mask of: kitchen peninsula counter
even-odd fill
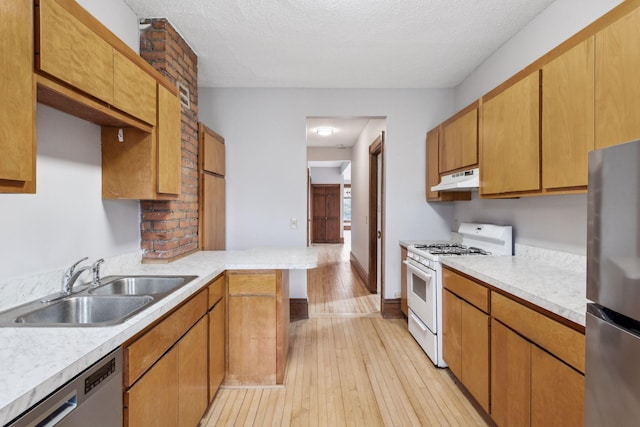
[[[237,251],[204,251],[195,253],[170,263],[156,264],[125,263],[115,266],[107,260],[104,266],[104,275],[197,275],[198,278],[180,288],[160,301],[118,325],[103,327],[0,327],[0,425],[4,425],[37,403],[49,394],[187,299],[201,289],[214,278],[226,270],[279,269],[287,270],[316,268],[318,264],[318,254],[314,248],[257,248]],[[39,299],[45,295],[36,295]]]

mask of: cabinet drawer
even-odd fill
[[[217,302],[223,298],[225,290],[224,285],[225,283],[223,274],[212,282],[208,289],[208,306],[210,310]]]
[[[546,316],[493,291],[491,298],[492,316],[534,343],[556,356],[579,371],[584,373],[585,355],[585,335]]]
[[[229,291],[229,295],[250,294],[250,295],[261,294],[276,294],[276,276],[275,271],[271,272],[263,273],[228,274]]]
[[[448,289],[453,293],[485,312],[488,313],[489,309],[489,289],[448,269],[444,268],[442,272],[443,282],[444,288]]]
[[[187,332],[207,311],[207,293],[202,291],[179,308],[169,316],[131,344],[125,347],[124,358],[125,362],[124,377],[125,388],[130,386],[173,345],[177,342],[179,338]]]

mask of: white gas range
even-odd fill
[[[462,223],[457,231],[462,237],[461,243],[449,242],[439,242],[409,245],[407,249],[407,259],[403,261],[407,266],[407,292],[409,311],[408,326],[410,332],[436,366],[441,367],[448,367],[442,356],[442,266],[440,261],[441,257],[454,256],[512,255],[512,227],[487,224]]]

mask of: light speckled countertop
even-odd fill
[[[586,273],[569,269],[552,266],[546,263],[517,256],[471,256],[467,257],[441,257],[442,264],[448,266],[517,297],[532,303],[550,312],[563,317],[579,325],[585,326],[586,298]]]
[[[307,269],[317,267],[318,260],[317,251],[312,248],[278,249],[259,248],[244,251],[198,252],[168,264],[138,264],[108,265],[104,275],[124,274],[199,275],[197,279],[184,286],[154,305],[132,317],[120,325],[100,327],[32,328],[27,327],[13,328],[0,328],[0,425],[4,425],[104,356],[179,304],[200,289],[219,274],[228,269]]]
[[[501,290],[538,306],[582,326],[585,326],[586,298],[586,260],[585,256],[515,243],[516,256],[488,256],[440,257],[442,264],[451,267]],[[417,243],[425,243],[425,240],[401,240],[398,244],[403,247]]]

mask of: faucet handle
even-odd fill
[[[104,259],[102,258],[95,261],[92,266],[91,269],[93,275],[92,278],[92,287],[95,287],[99,285],[100,277],[100,266],[103,262],[104,264]]]

